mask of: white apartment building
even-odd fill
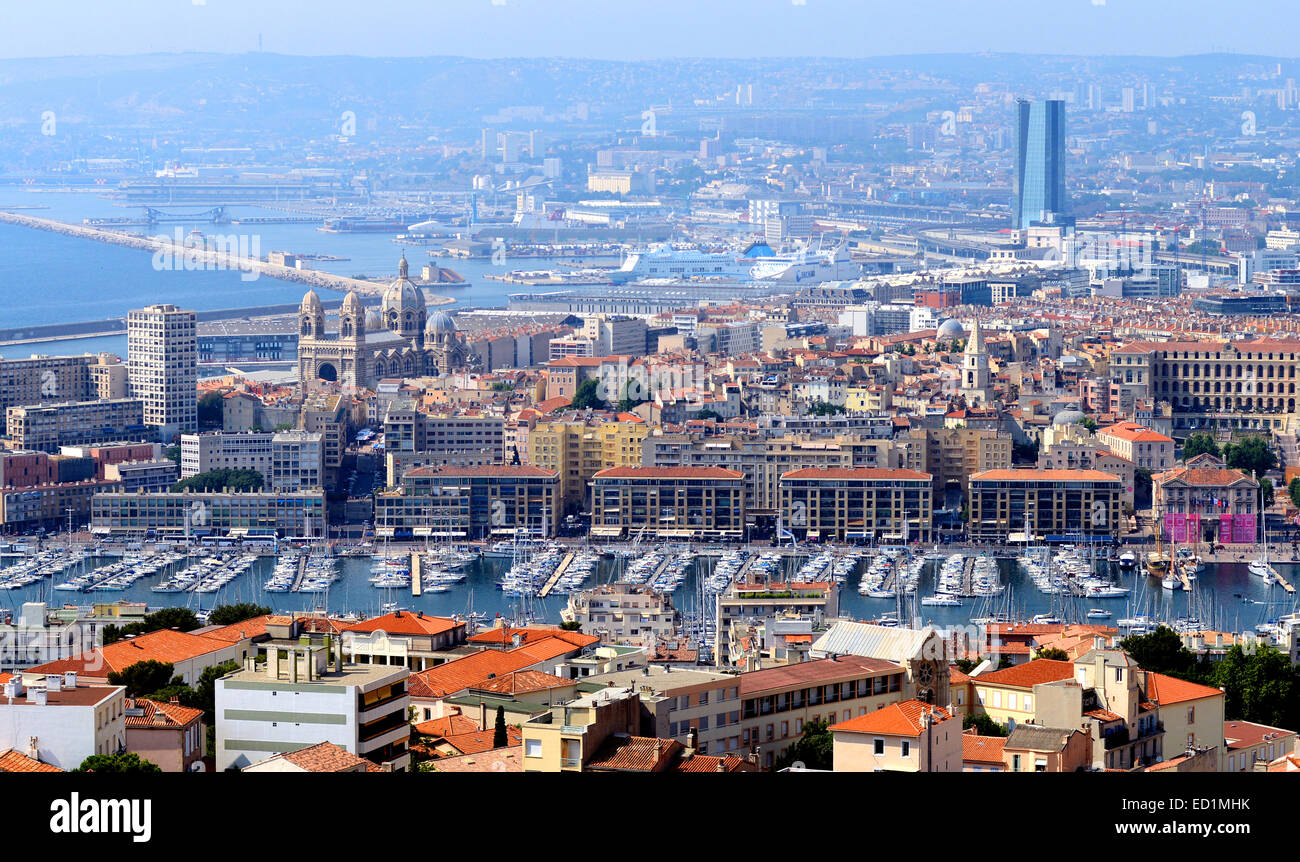
[[[389,765],[393,771],[406,771],[409,766],[407,743],[411,732],[407,716],[410,700],[406,683],[409,672],[404,666],[343,664],[340,642],[307,644],[275,636],[263,646],[267,660],[263,666],[248,658],[245,668],[222,677],[216,685],[216,769],[240,768],[267,758],[328,741],[379,765]]]
[[[124,698],[126,689],[121,686],[89,685],[78,682],[76,673],[47,675],[41,683],[27,686],[19,674],[4,681],[0,709],[0,750],[14,749],[32,758],[66,771],[76,769],[88,757],[98,754],[107,755],[124,750],[126,743]]]
[[[128,372],[131,394],[144,401],[144,423],[157,428],[161,441],[170,444],[179,434],[197,430],[197,345],[195,312],[164,303],[130,311],[127,320]]]
[[[268,487],[274,490],[305,490],[323,487],[324,447],[322,434],[318,432],[286,431],[282,432],[210,432],[182,435],[180,474],[182,479],[217,469],[254,470],[262,474]]]

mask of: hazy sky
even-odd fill
[[[1296,56],[1295,27],[1278,25],[1295,20],[1295,0],[989,0],[271,0],[0,0],[0,58],[191,51],[242,52],[256,49],[259,33],[265,50],[279,53],[384,56],[462,55],[475,57],[574,56],[620,59],[671,57],[837,56],[854,57],[906,53],[998,52],[1167,55],[1221,51]]]

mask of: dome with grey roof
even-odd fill
[[[1087,418],[1086,414],[1076,407],[1069,407],[1058,412],[1053,418],[1053,425],[1069,425],[1076,424]]]
[[[444,311],[439,310],[431,314],[426,325],[426,333],[430,335],[453,334],[457,331],[457,327],[452,317]]]
[[[943,321],[937,329],[937,337],[941,339],[956,339],[965,336],[965,331],[960,321],[954,318]]]

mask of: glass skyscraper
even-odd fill
[[[1032,222],[1051,221],[1065,213],[1067,201],[1065,190],[1065,102],[1058,100],[1033,101],[1022,99],[1017,101],[1016,138],[1016,170],[1014,182],[1014,229],[1024,229]]]

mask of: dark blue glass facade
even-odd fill
[[[1065,104],[1060,100],[1032,101],[1017,100],[1016,141],[1016,168],[1014,184],[1013,227],[1020,230],[1033,222],[1048,221],[1065,213],[1067,200],[1065,190]]]

